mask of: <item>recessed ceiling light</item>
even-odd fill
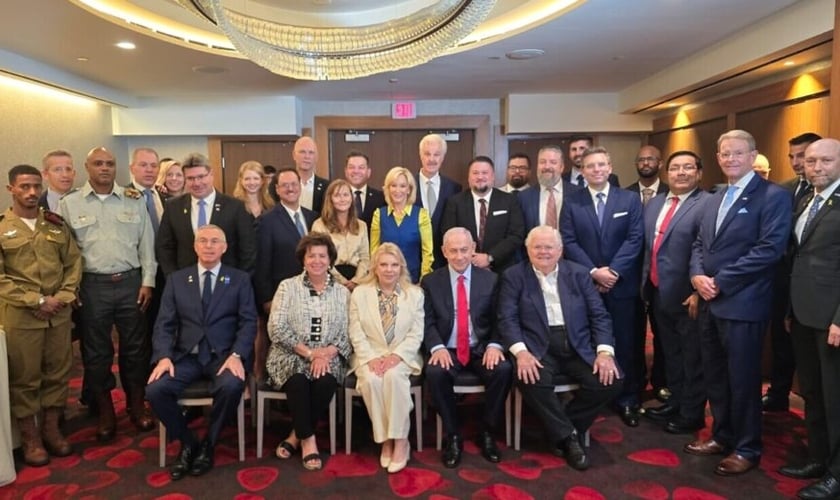
[[[397,78],[389,78],[388,82],[392,84],[395,84],[399,82],[399,79]]]
[[[791,60],[788,60],[783,63],[783,66],[789,67],[795,65],[795,61]]]
[[[219,74],[224,73],[228,71],[228,69],[223,67],[206,65],[200,65],[198,66],[192,67],[192,71],[196,73],[207,74]]]
[[[526,60],[535,58],[544,55],[545,51],[541,49],[517,49],[519,50],[514,50],[507,53],[505,55],[508,59],[515,60]]]
[[[499,60],[502,58],[499,56],[489,56],[488,59],[491,60]]]
[[[668,107],[673,108],[675,108],[681,106],[681,104],[677,102],[673,102],[668,104]]]
[[[88,62],[89,60],[89,58],[81,56],[79,57],[77,57],[76,60],[80,62]]]
[[[137,47],[134,43],[127,41],[123,41],[115,44],[117,47],[126,50],[133,50]]]

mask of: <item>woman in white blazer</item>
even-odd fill
[[[398,472],[406,466],[411,452],[408,437],[412,405],[409,376],[420,374],[423,364],[420,348],[423,337],[424,315],[422,290],[411,283],[405,259],[397,246],[391,243],[383,243],[374,253],[371,259],[371,271],[367,278],[354,290],[351,297],[349,335],[354,352],[350,360],[351,372],[356,372],[357,382],[356,389],[362,394],[373,426],[374,441],[383,445],[379,463],[391,473]]]

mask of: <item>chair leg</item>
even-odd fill
[[[257,423],[257,419],[256,410],[257,403],[255,400],[258,392],[257,387],[257,379],[252,375],[249,379],[250,387],[250,400],[251,422],[251,426],[255,427]]]
[[[511,400],[512,396],[511,392],[509,392],[505,401],[505,428],[506,442],[506,446],[511,447]]]
[[[330,451],[331,455],[335,455],[336,451],[336,399],[336,395],[334,395],[329,405],[329,413]]]
[[[239,461],[244,463],[245,457],[245,427],[244,404],[244,396],[240,400],[237,410],[238,445],[239,451]]]
[[[262,392],[258,392],[256,397],[257,401],[256,417],[257,419],[257,431],[256,454],[257,458],[262,458],[263,450],[264,429],[265,419],[264,411],[265,409],[265,396]]]
[[[436,417],[436,449],[439,451],[442,447],[442,420],[439,414]]]
[[[159,465],[162,469],[166,464],[166,449],[167,445],[166,438],[166,429],[162,422],[159,421]]]
[[[351,433],[352,427],[352,404],[353,390],[345,388],[344,391],[344,398],[345,402],[344,407],[345,413],[344,417],[345,421],[345,454],[351,454],[351,445],[352,437]]]
[[[522,408],[522,396],[518,388],[514,388],[514,424],[513,422],[514,430],[513,429],[514,436],[514,450],[519,451],[520,449],[521,430]]]
[[[413,389],[414,392],[415,420],[417,447],[416,448],[418,452],[422,452],[423,448],[422,427],[422,407],[423,401],[422,394],[422,390],[419,386]]]

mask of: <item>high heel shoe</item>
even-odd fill
[[[395,441],[394,448],[394,454],[391,458],[391,460],[387,468],[388,473],[393,474],[399,472],[405,468],[410,458],[411,452],[410,445],[407,439],[403,439],[401,440]],[[393,459],[396,454],[396,450],[399,445],[398,442],[400,441],[404,441],[405,451],[404,459],[402,461],[398,462]]]
[[[387,469],[391,463],[394,447],[393,440],[386,440],[382,445],[382,450],[380,456],[380,464],[383,469]],[[389,452],[386,454],[386,450]]]

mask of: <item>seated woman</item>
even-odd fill
[[[268,185],[269,181],[264,172],[263,167],[258,161],[247,161],[242,164],[239,169],[237,182],[232,195],[243,202],[248,213],[252,215],[255,219],[264,212],[269,210],[276,204],[268,193]]]
[[[386,204],[375,211],[371,223],[371,254],[384,242],[396,243],[404,255],[412,283],[418,283],[421,277],[431,272],[434,258],[433,251],[433,240],[431,220],[427,210],[414,205],[416,198],[416,190],[414,177],[407,169],[398,166],[393,168],[387,173],[384,184],[384,193]]]
[[[304,466],[308,470],[321,470],[322,464],[314,433],[317,421],[325,412],[339,384],[343,383],[346,362],[351,350],[347,335],[348,314],[347,307],[349,293],[345,287],[338,285],[328,272],[336,257],[336,250],[329,236],[321,233],[311,233],[301,238],[295,252],[304,269],[303,274],[281,281],[274,296],[268,323],[268,330],[271,344],[266,367],[272,385],[286,392],[293,422],[293,430],[276,449],[277,458],[288,459],[301,447]]]
[[[346,181],[342,179],[337,179],[330,184],[325,194],[321,217],[313,223],[311,231],[329,234],[336,247],[337,255],[332,274],[337,281],[352,291],[368,273],[370,261],[369,243],[366,223],[358,219],[353,204],[352,186]]]
[[[357,374],[356,390],[361,393],[372,421],[374,440],[382,445],[380,463],[390,474],[403,470],[410,457],[410,446],[408,440],[412,405],[409,376],[420,374],[423,362],[419,349],[423,338],[424,314],[424,300],[422,290],[410,282],[404,257],[397,246],[392,243],[384,243],[373,253],[371,274],[355,289],[351,296],[349,336],[354,352],[351,358],[351,370]]]
[[[163,201],[179,196],[184,192],[185,181],[180,163],[173,160],[169,160],[161,162],[158,177],[156,181],[155,186],[160,196]]]

